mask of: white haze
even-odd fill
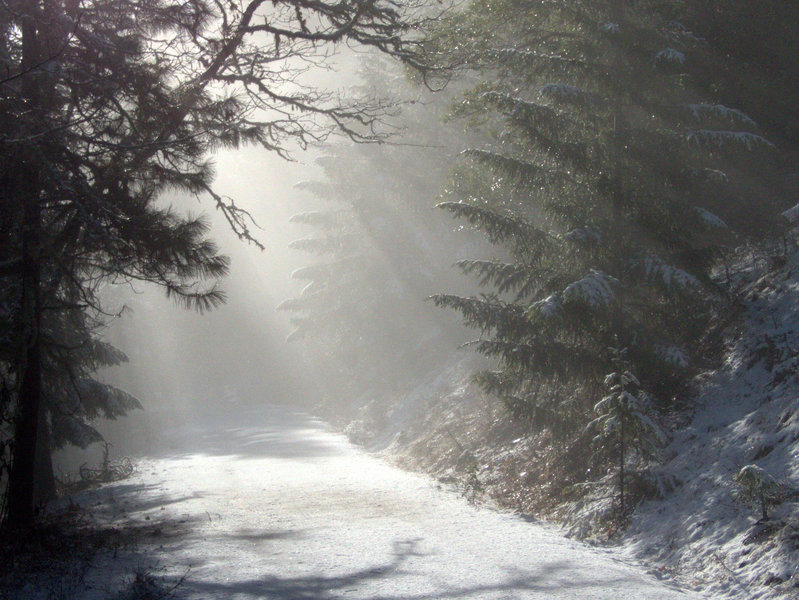
[[[203,420],[231,404],[306,403],[310,400],[308,373],[297,347],[284,343],[290,330],[286,316],[274,308],[294,290],[290,275],[299,258],[286,247],[293,237],[287,220],[295,212],[293,184],[312,167],[303,162],[290,163],[257,147],[223,152],[214,157],[218,174],[214,187],[251,213],[259,228],[252,231],[265,250],[237,239],[222,216],[208,204],[185,198],[169,198],[175,206],[194,214],[201,212],[212,220],[211,236],[231,260],[230,274],[220,283],[228,299],[224,305],[203,315],[186,309],[166,298],[162,290],[135,284],[110,289],[110,307],[117,311],[124,304],[126,312],[110,324],[103,337],[128,354],[129,363],[104,371],[103,378],[140,398],[145,414],[134,414],[120,422],[101,425],[101,429],[118,448],[117,452],[140,452],[153,432],[141,439],[142,427],[159,429],[180,420]]]
[[[309,233],[288,221],[292,215],[314,208],[314,200],[294,187],[298,181],[323,178],[322,171],[313,161],[326,150],[323,146],[306,150],[292,149],[293,163],[258,147],[219,151],[213,158],[216,172],[215,192],[234,199],[237,205],[249,211],[259,227],[251,230],[265,250],[237,239],[210,199],[200,203],[189,197],[167,196],[163,201],[191,214],[203,213],[213,221],[211,236],[232,260],[230,275],[220,283],[227,296],[226,305],[202,315],[179,307],[159,290],[136,284],[108,288],[109,310],[129,309],[101,334],[130,357],[127,364],[101,372],[102,378],[139,398],[145,409],[115,422],[98,423],[98,428],[114,446],[112,456],[145,453],[155,435],[183,421],[207,421],[235,406],[256,406],[276,403],[313,408],[329,391],[327,375],[338,366],[319,362],[322,356],[285,341],[291,330],[289,314],[275,310],[282,301],[298,294],[301,283],[291,279],[292,271],[313,261],[306,254],[288,249],[289,242]],[[315,84],[347,94],[345,84],[354,85],[360,58],[350,53],[329,70],[316,71]],[[100,449],[97,444],[89,453],[60,452],[55,464],[60,471],[71,470],[84,461],[99,461]],[[433,188],[425,202],[433,206],[438,190]],[[418,310],[431,312],[420,293]],[[381,341],[387,354],[394,350],[390,339]]]

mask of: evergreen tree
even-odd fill
[[[54,496],[55,488],[51,452],[69,445],[85,448],[104,439],[94,426],[98,418],[114,420],[142,407],[138,399],[124,391],[99,379],[96,374],[99,369],[117,365],[127,361],[127,355],[98,337],[97,331],[104,324],[96,317],[92,318],[85,310],[74,308],[50,311],[44,315],[42,327],[42,418],[39,424],[36,477],[34,493],[37,503],[49,500]]]
[[[748,114],[719,102],[707,89],[690,85],[697,58],[712,56],[705,41],[678,21],[684,2],[549,1],[475,1],[446,23],[431,43],[438,52],[450,51],[476,84],[454,112],[487,133],[489,143],[467,150],[440,207],[479,230],[499,249],[495,260],[461,260],[460,269],[478,277],[486,292],[478,296],[436,295],[436,304],[460,311],[466,323],[482,334],[473,344],[478,351],[497,360],[498,369],[477,376],[484,388],[500,397],[513,412],[565,437],[567,447],[581,438],[605,374],[614,368],[606,348],[627,347],[631,367],[660,408],[666,407],[704,355],[699,339],[710,317],[724,302],[724,291],[712,279],[714,264],[735,235],[755,232],[779,206],[779,199],[767,197],[753,204],[737,183],[775,149]]]
[[[4,236],[0,274],[9,281],[9,358],[3,371],[13,393],[13,462],[9,478],[8,523],[23,527],[31,526],[36,446],[45,412],[43,398],[45,313],[50,310],[98,309],[91,291],[102,281],[148,281],[162,286],[170,296],[203,311],[224,300],[214,281],[226,272],[227,261],[206,237],[207,225],[202,219],[183,216],[158,202],[161,193],[172,188],[210,198],[240,238],[251,240],[249,215],[211,188],[213,170],[207,154],[218,147],[254,143],[285,155],[289,142],[304,146],[338,129],[357,140],[373,139],[383,106],[341,99],[303,84],[302,75],[308,65],[326,60],[332,43],[348,41],[382,51],[421,69],[414,27],[425,22],[413,16],[413,3],[370,2],[364,3],[231,2],[130,0],[16,0],[0,6],[0,64],[1,182]]]
[[[328,388],[342,395],[348,405],[366,390],[392,392],[406,384],[411,377],[432,368],[431,360],[451,324],[442,320],[422,302],[448,275],[454,241],[447,219],[431,214],[432,201],[443,182],[454,153],[441,119],[444,103],[407,79],[407,74],[383,62],[369,60],[361,74],[363,90],[403,109],[390,123],[401,132],[388,144],[365,146],[344,142],[325,149],[328,153],[317,161],[323,176],[296,186],[310,197],[314,209],[297,214],[290,220],[312,233],[312,237],[296,240],[289,246],[311,256],[309,264],[296,270],[292,276],[304,285],[301,294],[282,303],[278,309],[289,312],[295,328],[289,339],[303,341],[313,361],[326,366],[324,379]]]
[[[630,454],[637,452],[640,458],[647,460],[654,456],[658,448],[666,443],[666,434],[658,424],[654,416],[649,395],[643,390],[637,377],[629,371],[624,349],[610,349],[617,370],[605,376],[604,383],[609,393],[596,403],[593,411],[599,415],[589,425],[587,429],[597,431],[594,441],[600,448],[615,447],[618,453],[618,469],[619,513],[625,515],[627,507],[625,503],[625,469],[630,460]]]
[[[777,0],[766,0],[756,3],[739,0],[721,0],[712,3],[700,2],[686,2],[684,20],[685,25],[699,33],[712,57],[701,62],[698,74],[691,84],[718,98],[722,104],[734,104],[753,117],[768,134],[768,138],[779,144],[781,148],[795,148],[799,140],[799,75],[795,67],[799,52],[799,43],[795,30],[795,24],[799,18],[799,6]],[[769,182],[782,187],[779,180]]]

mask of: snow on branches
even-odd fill
[[[605,308],[615,301],[616,297],[614,289],[619,283],[616,278],[599,271],[593,269],[585,277],[568,285],[563,292],[563,300],[583,303],[593,308]]]
[[[729,108],[723,105],[717,104],[693,103],[683,105],[684,110],[696,120],[699,121],[708,118],[720,118],[732,123],[755,127],[756,122],[742,111],[738,109]]]
[[[688,141],[699,146],[708,147],[739,149],[754,150],[760,148],[775,148],[774,144],[765,138],[757,134],[747,131],[718,130],[704,129],[689,129],[685,131],[685,136]]]
[[[632,274],[642,277],[644,281],[659,284],[668,292],[679,290],[691,290],[700,288],[700,284],[697,278],[686,271],[668,263],[653,253],[647,253],[631,262],[630,269]]]

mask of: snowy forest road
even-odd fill
[[[587,547],[518,517],[475,506],[426,477],[404,472],[353,446],[317,420],[284,407],[271,406],[247,416],[244,426],[221,418],[210,428],[196,428],[171,441],[172,449],[143,460],[134,478],[103,488],[101,509],[109,520],[143,528],[142,542],[128,562],[172,581],[185,577],[172,596],[177,599],[274,600],[328,600],[341,598],[371,600],[474,599],[553,599],[662,600],[691,599],[699,596],[669,587],[606,549]]]

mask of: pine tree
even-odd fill
[[[227,261],[207,238],[205,220],[181,215],[158,202],[163,191],[175,189],[210,199],[240,238],[252,241],[250,215],[211,188],[213,170],[208,154],[218,147],[254,143],[285,156],[290,142],[303,147],[338,130],[357,140],[371,140],[384,108],[378,104],[337,99],[302,82],[305,66],[326,60],[332,44],[343,41],[374,48],[424,70],[414,38],[426,19],[415,17],[413,3],[398,5],[388,2],[353,3],[235,2],[222,4],[203,0],[100,0],[96,1],[16,0],[0,6],[0,123],[4,127],[0,143],[4,246],[0,274],[19,283],[3,287],[11,291],[10,362],[3,367],[14,395],[14,458],[9,479],[8,523],[23,527],[31,526],[35,451],[43,415],[43,330],[46,310],[97,309],[91,291],[102,281],[147,281],[162,286],[171,297],[204,311],[225,299],[215,282],[227,270]],[[47,301],[68,302],[48,308]]]
[[[401,132],[387,144],[363,146],[345,142],[329,146],[318,162],[322,176],[297,184],[314,209],[296,214],[291,220],[311,236],[291,242],[290,247],[309,256],[309,264],[296,270],[292,277],[304,285],[299,295],[282,303],[279,309],[290,313],[295,329],[289,339],[302,341],[314,361],[328,365],[324,377],[327,387],[346,397],[348,406],[366,390],[392,392],[406,384],[410,377],[431,368],[431,359],[451,324],[444,322],[423,301],[449,273],[452,237],[448,220],[431,213],[431,207],[453,157],[440,119],[445,103],[422,90],[404,73],[381,60],[363,64],[361,88],[403,110],[390,121]]]
[[[594,405],[594,411],[599,416],[588,424],[587,430],[596,431],[594,442],[601,448],[609,445],[618,449],[618,468],[619,514],[625,516],[627,507],[625,503],[626,466],[630,463],[630,454],[637,453],[641,459],[648,460],[654,457],[658,448],[665,444],[667,436],[656,420],[649,395],[641,387],[640,380],[629,370],[624,349],[611,349],[612,359],[617,370],[605,376],[604,384],[609,393]]]
[[[513,412],[572,440],[581,438],[604,375],[613,369],[607,347],[627,347],[631,367],[660,408],[668,406],[688,375],[705,356],[698,341],[710,317],[724,302],[724,292],[712,278],[713,266],[734,235],[755,231],[779,203],[773,197],[753,207],[737,185],[752,160],[777,151],[749,116],[689,84],[698,55],[707,56],[706,42],[679,22],[681,2],[561,1],[475,1],[446,24],[431,42],[439,52],[451,51],[476,84],[454,112],[485,132],[488,142],[467,150],[440,207],[484,234],[498,249],[496,259],[460,261],[460,269],[477,277],[486,292],[478,296],[436,295],[436,304],[459,311],[467,324],[481,332],[475,350],[497,359],[498,369],[477,376],[484,388],[500,397]]]
[[[717,97],[722,104],[735,104],[755,119],[768,134],[768,138],[779,144],[781,148],[795,148],[799,140],[799,126],[797,104],[799,97],[798,77],[795,66],[799,51],[799,42],[795,33],[795,24],[799,18],[799,8],[795,4],[772,0],[764,0],[755,4],[744,0],[722,0],[712,3],[695,2],[687,3],[684,10],[686,26],[700,32],[708,50],[713,53],[713,59],[701,61],[703,67],[691,83]],[[778,180],[770,183],[781,185]]]
[[[44,315],[42,331],[42,363],[43,367],[42,416],[39,426],[37,457],[37,479],[35,494],[37,502],[49,501],[56,492],[51,457],[53,451],[69,445],[82,448],[105,440],[95,427],[97,419],[114,420],[142,407],[138,399],[124,391],[99,379],[96,372],[100,369],[118,365],[127,361],[127,356],[118,349],[99,338],[97,332],[104,324],[99,318],[91,318],[85,310],[75,308],[51,311]]]

